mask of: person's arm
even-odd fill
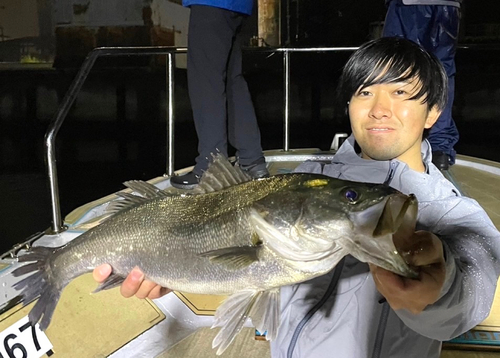
[[[437,293],[431,281],[442,279],[440,268],[443,264],[434,263],[430,260],[431,267],[419,267],[428,278],[429,283],[421,282],[420,288],[413,293],[419,298],[411,298],[408,294],[406,305],[416,300],[423,304],[428,300],[424,309],[419,313],[415,314],[407,307],[393,307],[400,318],[409,328],[425,336],[439,340],[449,340],[471,329],[481,322],[488,316],[493,300],[500,271],[500,234],[484,211],[473,199],[461,198],[439,221],[433,231],[438,235],[442,242],[445,273],[445,277],[436,301],[431,303]],[[392,278],[385,279],[386,274],[377,269],[375,275],[380,283],[387,285]],[[388,302],[395,301],[392,297],[386,298]],[[446,205],[437,201],[434,205]]]
[[[120,287],[120,291],[123,296],[127,298],[135,296],[142,299],[146,298],[155,299],[163,296],[172,291],[169,289],[161,286],[151,281],[144,279],[144,275],[139,268],[134,268],[129,274]],[[93,276],[96,281],[100,283],[104,281],[112,272],[112,267],[108,264],[104,264],[95,268],[93,272]]]

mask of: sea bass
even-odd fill
[[[416,275],[399,254],[393,242],[392,235],[402,228],[415,225],[418,204],[414,196],[407,196],[387,186],[345,181],[317,174],[292,173],[252,180],[237,167],[233,167],[223,156],[217,154],[192,195],[173,195],[144,182],[136,181],[126,183],[135,193],[116,193],[122,198],[109,204],[110,218],[60,248],[34,247],[25,255],[20,256],[19,261],[28,263],[12,272],[16,276],[33,273],[16,284],[25,305],[41,296],[29,314],[31,323],[39,322],[42,331],[48,327],[63,288],[73,279],[92,270],[100,264],[109,263],[114,272],[96,291],[107,289],[120,285],[128,273],[137,266],[144,272],[147,279],[176,291],[229,296],[216,311],[214,325],[222,328],[212,343],[221,355],[248,319],[270,340],[276,337],[279,325],[281,286],[299,283],[327,273],[347,254],[408,277]]]

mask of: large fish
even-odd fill
[[[285,174],[252,181],[238,167],[234,167],[219,154],[203,176],[196,195],[171,195],[145,182],[130,182],[126,183],[136,194],[118,193],[123,198],[110,204],[109,211],[114,215],[61,248],[34,247],[18,261],[29,263],[12,272],[16,276],[33,273],[16,284],[24,305],[41,296],[29,314],[31,323],[39,322],[43,331],[49,324],[62,290],[73,279],[104,263],[110,263],[114,272],[97,290],[118,286],[135,266],[140,267],[146,278],[170,289],[189,293],[230,295],[216,311],[214,326],[222,326],[213,343],[221,355],[249,317],[260,332],[267,331],[267,339],[273,339],[277,334],[280,310],[279,287],[305,281],[329,272],[347,254],[408,277],[415,274],[398,253],[392,238],[393,234],[404,226],[413,226],[416,220],[417,202],[413,196],[407,196],[387,186],[345,181],[316,174]]]

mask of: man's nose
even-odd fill
[[[386,96],[382,94],[380,95],[376,95],[372,104],[372,106],[370,110],[370,117],[377,119],[389,118],[392,114],[390,99]]]

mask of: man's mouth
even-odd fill
[[[385,132],[393,130],[392,128],[368,128],[369,131],[380,132]]]

